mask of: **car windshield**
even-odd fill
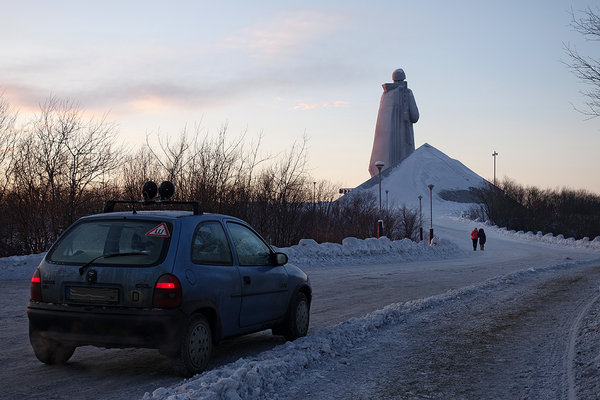
[[[48,255],[47,260],[53,263],[82,265],[90,262],[96,258],[93,263],[97,265],[127,265],[150,266],[161,262],[169,246],[172,229],[171,223],[154,220],[124,220],[91,220],[82,222],[71,228],[51,250]]]

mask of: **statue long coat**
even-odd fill
[[[382,160],[385,164],[384,169],[395,165],[410,155],[415,150],[413,124],[419,120],[419,112],[412,91],[408,89],[406,80],[392,83],[382,84],[384,92],[381,98],[376,127],[373,147],[369,167],[370,176],[374,176],[379,172],[374,163]]]

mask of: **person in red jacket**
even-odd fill
[[[473,248],[475,252],[477,248],[478,236],[478,230],[476,227],[471,233],[471,237],[473,245]]]

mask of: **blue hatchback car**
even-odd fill
[[[254,229],[242,220],[226,215],[203,213],[196,207],[194,212],[161,210],[147,211],[107,212],[78,219],[53,245],[33,275],[31,285],[31,298],[27,308],[30,341],[37,359],[48,364],[64,364],[78,346],[89,345],[108,348],[140,347],[157,349],[174,360],[174,366],[185,377],[204,371],[209,361],[213,345],[222,339],[267,329],[290,340],[307,335],[312,294],[308,276],[297,267],[287,264],[287,255],[274,250]],[[145,200],[144,204],[161,202]]]

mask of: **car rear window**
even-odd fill
[[[90,262],[97,258],[93,263],[97,265],[128,265],[149,266],[158,264],[164,259],[170,243],[172,228],[172,223],[155,220],[122,219],[118,220],[94,220],[84,221],[72,227],[49,252],[47,259],[51,263],[80,265]]]

